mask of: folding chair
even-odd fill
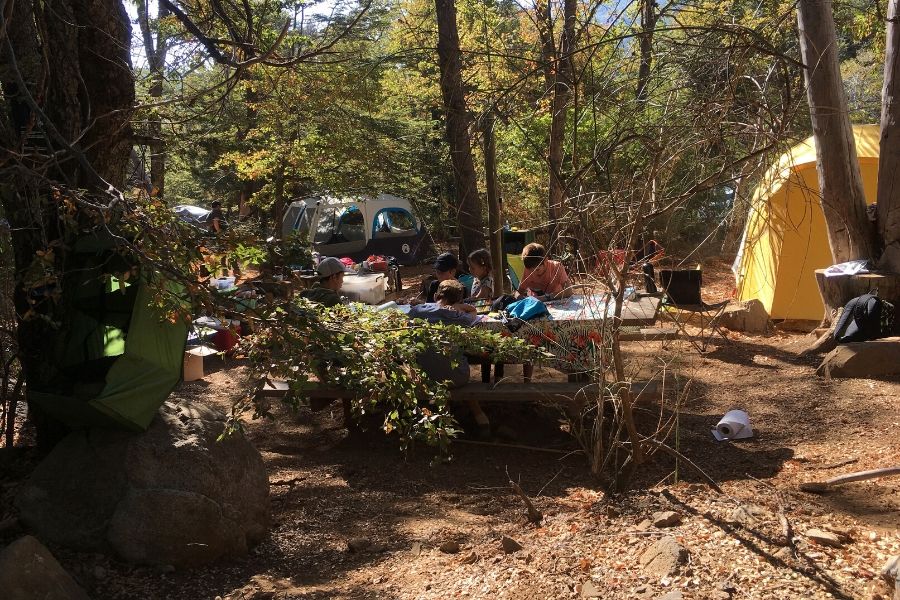
[[[671,319],[679,331],[703,354],[716,332],[728,344],[728,338],[719,326],[719,322],[729,301],[710,304],[703,302],[701,298],[702,278],[702,271],[696,268],[688,270],[660,270],[659,275],[660,283],[665,295],[662,303],[663,313]],[[691,335],[686,331],[687,320],[681,313],[698,314],[700,319],[700,335]]]
[[[507,277],[511,286],[512,293],[513,292],[518,289],[519,285],[524,273],[524,264],[520,255],[514,254],[506,254],[508,268],[507,273]]]

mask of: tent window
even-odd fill
[[[415,219],[410,212],[402,208],[387,208],[378,212],[374,220],[373,234],[373,238],[386,237],[390,235],[412,235],[417,232]]]
[[[365,241],[364,222],[362,213],[356,206],[352,206],[343,212],[340,218],[338,229],[338,234],[342,241],[352,242],[353,241]]]
[[[337,211],[333,208],[326,208],[321,211],[314,240],[315,243],[325,244],[330,243],[335,234],[337,223]]]
[[[310,211],[303,207],[300,211],[293,225],[293,230],[295,234],[303,238],[307,238],[309,234],[310,222]]]
[[[322,211],[318,224],[314,241],[318,244],[333,244],[365,240],[363,216],[360,210],[354,206],[345,209],[327,208]]]

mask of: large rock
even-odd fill
[[[824,360],[817,370],[817,375],[844,378],[867,378],[889,376],[900,374],[900,338],[892,337],[872,341],[841,344],[825,356]]]
[[[225,416],[199,404],[167,402],[146,432],[139,434],[99,429],[83,430],[70,434],[40,463],[15,500],[23,522],[41,537],[52,542],[84,550],[111,551],[126,561],[184,567],[207,563],[220,557],[246,554],[247,549],[261,540],[269,527],[270,515],[268,478],[259,452],[239,433],[217,441],[224,428]]]
[[[881,573],[882,578],[887,582],[893,592],[893,600],[900,600],[900,554],[889,558],[883,567]]]
[[[751,333],[766,333],[771,330],[772,325],[768,314],[762,303],[756,299],[733,303],[726,307],[718,323],[733,331],[741,331]]]
[[[31,536],[25,536],[15,541],[0,552],[0,596],[5,600],[90,600],[88,596],[59,564],[52,555],[38,540]]]

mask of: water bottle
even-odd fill
[[[503,227],[505,231],[511,231],[511,226],[508,220],[509,219],[506,219]]]
[[[320,253],[316,251],[312,252],[312,266],[315,270],[319,264],[321,259]]]

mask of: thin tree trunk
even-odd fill
[[[164,80],[164,69],[168,46],[168,39],[161,27],[157,26],[154,33],[150,23],[148,0],[138,0],[137,4],[138,16],[138,23],[140,27],[146,56],[150,73],[151,84],[148,91],[151,102],[156,102],[162,97]],[[164,197],[166,161],[165,144],[162,133],[162,124],[159,107],[153,107],[148,118],[148,132],[151,142],[150,179],[156,195]],[[158,6],[157,24],[170,14],[168,8],[160,2]]]
[[[652,50],[653,34],[658,16],[656,10],[656,4],[654,0],[643,0],[640,9],[641,34],[639,38],[640,42],[640,61],[636,97],[642,109],[649,95],[647,88],[649,81],[652,62]]]
[[[458,201],[457,217],[461,238],[461,252],[464,256],[474,250],[484,246],[482,208],[477,189],[477,179],[472,155],[469,131],[471,120],[467,110],[462,75],[462,57],[460,49],[454,0],[435,0],[438,31],[438,54],[441,77],[440,84],[446,117],[446,135],[451,157]]]
[[[817,168],[823,211],[828,231],[833,260],[837,262],[860,259],[875,259],[874,239],[866,214],[866,205],[853,134],[840,72],[837,51],[837,40],[830,0],[799,0],[797,12],[800,46],[817,155]]]
[[[503,261],[503,251],[500,201],[497,193],[496,172],[496,150],[494,134],[494,120],[493,107],[485,114],[483,122],[485,176],[487,192],[487,200],[489,212],[489,232],[490,250],[493,260],[494,296],[507,293],[508,289],[505,270],[502,269]]]
[[[557,224],[566,215],[566,179],[563,168],[565,150],[567,113],[573,97],[573,73],[572,46],[575,36],[575,22],[576,0],[563,0],[563,26],[555,62],[555,73],[551,106],[551,120],[548,157],[549,177],[549,194],[548,205],[551,224]]]
[[[890,0],[888,5],[884,78],[882,101],[880,151],[877,198],[878,231],[883,251],[878,265],[880,269],[900,273],[900,98],[897,97],[900,92],[900,25],[896,22],[900,14],[900,0]]]

